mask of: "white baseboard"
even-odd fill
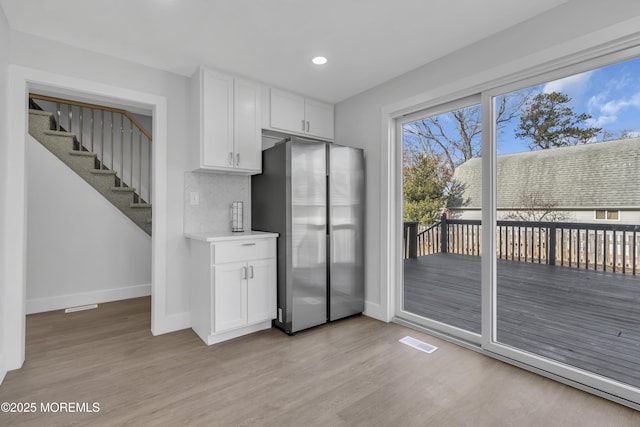
[[[151,296],[151,284],[144,284],[112,289],[103,290],[83,293],[70,294],[44,298],[30,299],[26,300],[26,314],[31,314],[62,309],[84,305],[109,302],[146,296]]]
[[[0,353],[0,383],[1,385],[7,373],[5,358],[3,353]]]

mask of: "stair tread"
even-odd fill
[[[152,204],[146,203],[131,203],[130,206],[132,208],[151,208],[152,206]]]
[[[97,154],[92,152],[86,151],[82,151],[72,150],[68,152],[70,155],[84,157],[95,157],[98,155]]]
[[[54,114],[46,111],[34,109],[29,109],[29,114],[39,115],[48,116],[50,117]]]
[[[133,187],[120,187],[115,186],[111,187],[111,190],[115,192],[131,192],[131,193],[135,192],[136,189]]]
[[[76,135],[74,134],[69,132],[63,131],[51,130],[47,130],[43,132],[45,135],[60,136],[74,137]]]
[[[111,170],[97,169],[93,169],[89,171],[93,174],[100,175],[116,175],[117,173],[118,172]]]

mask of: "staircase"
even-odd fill
[[[55,101],[54,112],[30,108],[29,113],[29,132],[32,136],[101,194],[150,236],[152,231],[152,206],[150,202],[151,189],[151,139],[148,137],[148,165],[143,177],[143,129],[138,129],[138,134],[134,138],[134,130],[139,124],[132,118],[129,128],[125,129],[125,112],[108,108],[30,94],[31,107],[41,108],[40,104],[50,104]],[[77,134],[71,133],[61,126],[61,102],[67,103],[68,113],[67,129],[71,130],[75,122]],[[142,187],[146,185],[147,189],[146,200],[142,198],[142,191],[138,191],[130,184],[136,181]],[[90,131],[83,117],[87,108],[91,108]],[[114,125],[119,121],[112,111],[122,115],[119,120],[120,129],[114,131]],[[104,109],[111,120],[105,128]],[[97,111],[99,127],[97,131],[94,121]],[[86,140],[90,138],[91,144],[83,144],[82,139]],[[79,117],[73,118],[74,111],[79,111]],[[37,98],[47,98],[39,103]],[[109,158],[112,162],[107,167]],[[134,171],[135,165],[140,170]],[[119,138],[114,138],[117,132]],[[136,160],[134,153],[138,156]]]

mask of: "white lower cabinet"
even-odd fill
[[[192,328],[205,343],[212,344],[271,327],[271,322],[276,316],[276,242],[275,237],[250,240],[244,239],[223,241],[212,243],[192,240],[191,245],[192,274],[191,293],[191,306]]]

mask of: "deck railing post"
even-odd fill
[[[404,223],[405,235],[406,243],[408,246],[408,258],[417,258],[417,247],[418,221],[412,221]]]
[[[548,230],[549,234],[549,240],[548,261],[548,265],[556,265],[556,225],[550,225]]]
[[[441,222],[440,226],[441,228],[441,253],[447,253],[448,251],[448,244],[447,221],[446,214],[443,213],[440,218]]]

